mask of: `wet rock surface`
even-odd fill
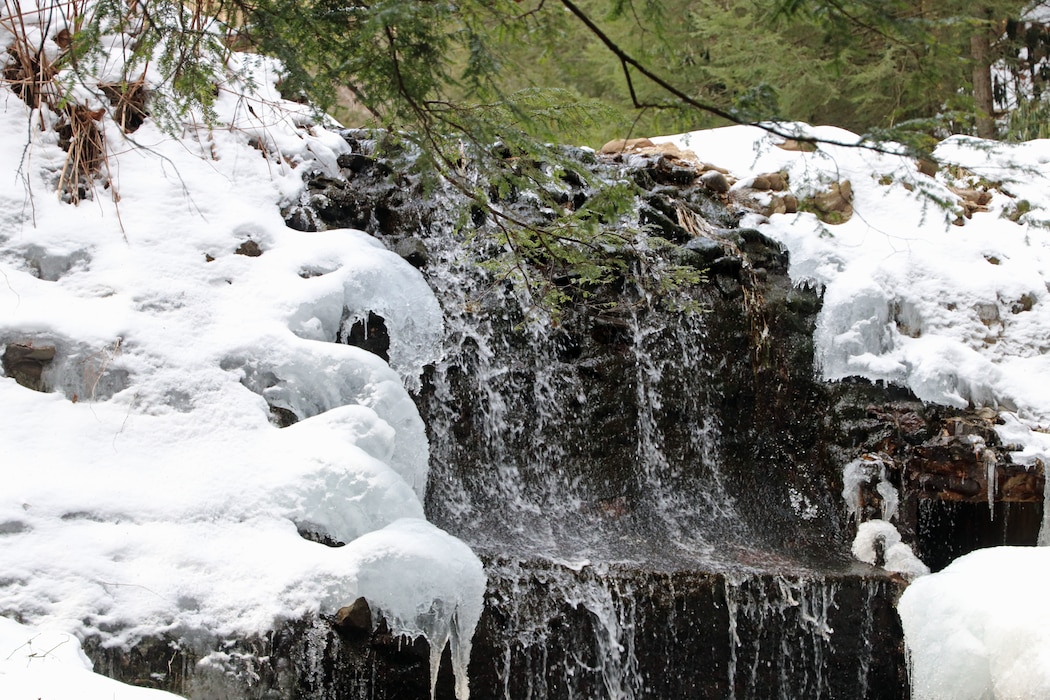
[[[475,637],[470,676],[475,697],[547,698],[586,697],[642,698],[764,696],[784,687],[795,697],[907,697],[903,652],[893,603],[903,584],[870,567],[849,563],[851,533],[842,502],[841,461],[849,449],[832,450],[839,426],[826,420],[835,396],[813,371],[812,333],[821,302],[817,291],[791,285],[786,252],[758,231],[738,228],[728,198],[692,165],[650,143],[620,144],[588,168],[628,178],[639,187],[638,224],[665,242],[668,259],[704,272],[703,282],[654,300],[626,279],[597,290],[589,303],[566,307],[555,326],[532,325],[514,289],[479,278],[475,261],[458,246],[455,230],[421,199],[404,198],[412,182],[363,162],[340,190],[380,202],[331,219],[334,209],[316,209],[326,226],[360,225],[397,250],[406,239],[426,244],[426,275],[447,310],[448,358],[427,372],[418,405],[431,437],[432,461],[427,517],[467,542],[486,559],[489,582],[485,612]],[[567,183],[566,201],[582,202],[592,194],[584,184]],[[469,217],[472,234],[492,224],[482,209]],[[705,313],[682,313],[677,305],[684,297]],[[333,199],[322,180],[312,196],[323,202]]]

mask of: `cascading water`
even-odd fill
[[[840,457],[826,445],[834,429],[824,418],[831,400],[812,372],[812,325],[820,301],[812,290],[793,288],[786,275],[786,255],[755,231],[735,230],[735,217],[699,186],[660,186],[653,180],[659,162],[586,166],[639,181],[643,208],[672,198],[709,222],[703,246],[676,239],[675,256],[707,270],[707,282],[679,292],[682,298],[656,297],[636,284],[623,283],[604,292],[616,305],[569,306],[555,324],[529,306],[512,283],[487,274],[479,263],[497,252],[463,232],[454,211],[462,202],[414,200],[385,177],[389,170],[358,164],[355,180],[315,208],[328,225],[365,227],[395,250],[425,250],[423,271],[444,308],[446,356],[426,371],[418,404],[430,438],[431,466],[426,502],[428,519],[470,545],[485,562],[489,582],[485,612],[475,636],[469,676],[474,698],[897,698],[907,694],[893,600],[900,586],[874,569],[850,562]],[[565,181],[573,199],[590,196],[583,184]],[[478,230],[490,225],[482,214],[471,218]],[[351,138],[368,157],[368,141]]]

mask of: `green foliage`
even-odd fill
[[[1045,139],[1050,138],[1050,104],[1045,97],[1041,99],[1022,100],[1010,113],[1002,136],[1005,141],[1020,142],[1037,139]]]
[[[131,101],[148,68],[164,75],[149,104],[151,115],[172,129],[197,112],[208,122],[219,85],[226,81],[231,44],[278,58],[286,68],[282,91],[329,109],[348,92],[371,126],[387,129],[389,147],[413,150],[417,169],[446,180],[499,221],[498,246],[510,253],[502,269],[528,278],[524,284],[546,303],[583,298],[612,280],[638,275],[651,257],[641,235],[611,235],[608,223],[620,220],[635,195],[626,188],[590,179],[595,195],[578,211],[558,199],[558,182],[570,165],[552,142],[583,141],[597,146],[610,138],[694,129],[730,121],[755,122],[778,118],[839,125],[880,139],[891,138],[924,153],[938,135],[971,128],[975,112],[967,87],[975,66],[965,59],[971,37],[1021,10],[1017,2],[989,0],[977,10],[961,0],[914,3],[903,0],[515,0],[217,0],[210,2],[99,0],[73,3],[72,39],[50,74],[66,80],[52,108],[63,109],[81,87],[107,92],[115,112]],[[124,36],[124,75],[109,87],[97,84],[106,41]],[[1030,105],[1011,121],[1010,134],[1017,139],[1046,133],[1046,106]],[[517,192],[539,192],[548,215],[544,221],[522,220],[513,203]],[[685,284],[689,271],[661,267],[660,279]],[[40,75],[39,56],[26,57],[23,74]]]

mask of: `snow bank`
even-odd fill
[[[461,697],[467,697],[465,668],[486,581],[479,561],[466,546],[425,521],[422,504],[429,462],[425,430],[406,387],[417,387],[422,366],[438,359],[443,331],[440,308],[418,271],[360,231],[301,233],[286,229],[278,205],[298,196],[304,170],[332,170],[347,144],[276,94],[273,63],[242,57],[259,88],[221,85],[217,129],[188,128],[176,139],[148,121],[129,138],[108,121],[109,182],[97,181],[92,198],[76,207],[61,202],[53,189],[66,155],[53,131],[27,127],[53,123],[56,115],[30,111],[20,99],[0,87],[0,159],[8,176],[0,178],[0,355],[13,346],[55,349],[42,377],[47,394],[24,387],[11,376],[0,376],[0,480],[0,561],[4,561],[0,613],[79,638],[96,635],[112,646],[159,634],[205,640],[262,633],[282,619],[332,612],[364,595],[397,632],[426,636],[438,651],[451,641]],[[358,348],[335,343],[341,327],[373,312],[383,316],[391,337],[390,364]],[[0,677],[0,695],[11,698],[24,679],[7,668]],[[334,549],[303,538],[300,531],[348,544]],[[271,422],[271,408],[299,421],[284,429]]]
[[[5,700],[67,700],[72,697],[81,700],[177,700],[177,696],[158,690],[130,686],[91,672],[92,664],[83,652],[79,641],[67,632],[43,631],[0,617],[0,684]]]
[[[1050,603],[1039,589],[1050,577],[1050,549],[1001,547],[980,550],[959,558],[941,572],[915,580],[904,593],[898,605],[910,654],[913,697],[917,700],[981,700],[988,698],[1027,700],[1050,697]]]

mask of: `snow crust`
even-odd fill
[[[298,197],[304,171],[333,171],[346,143],[301,107],[281,100],[274,86],[278,67],[263,58],[235,57],[258,87],[233,82],[220,86],[216,129],[188,125],[173,137],[149,120],[129,138],[107,121],[109,186],[96,185],[93,199],[75,207],[60,201],[53,188],[65,158],[54,132],[35,127],[55,123],[54,113],[32,111],[4,87],[0,92],[0,288],[0,354],[11,344],[56,347],[43,379],[50,393],[35,392],[1,375],[0,488],[0,613],[71,638],[100,636],[107,645],[130,645],[143,636],[166,634],[192,643],[265,632],[284,619],[330,613],[364,595],[397,632],[426,636],[438,652],[451,641],[459,698],[467,697],[466,664],[486,582],[481,563],[465,545],[425,521],[422,504],[428,469],[427,435],[407,389],[418,388],[421,367],[438,359],[443,331],[440,307],[419,272],[361,231],[302,233],[286,229],[278,207]],[[341,327],[372,312],[384,317],[391,339],[390,364],[361,349],[335,343]],[[4,653],[0,697],[16,697],[53,659],[33,660],[27,674],[16,673]],[[0,617],[5,645],[40,636]],[[295,414],[300,421],[282,430],[271,422],[269,404]],[[301,529],[347,545],[333,549],[301,537]],[[263,252],[257,258],[234,253],[249,240]],[[141,697],[102,683],[104,697]],[[87,677],[83,655],[62,664]],[[43,698],[65,686],[32,685]],[[84,100],[104,103],[89,91]]]
[[[913,696],[916,700],[976,700],[988,698],[1023,700],[1050,697],[1050,602],[1037,591],[1050,577],[1050,549],[1002,547],[979,550],[959,558],[942,571],[913,581],[897,604],[910,652]]]

